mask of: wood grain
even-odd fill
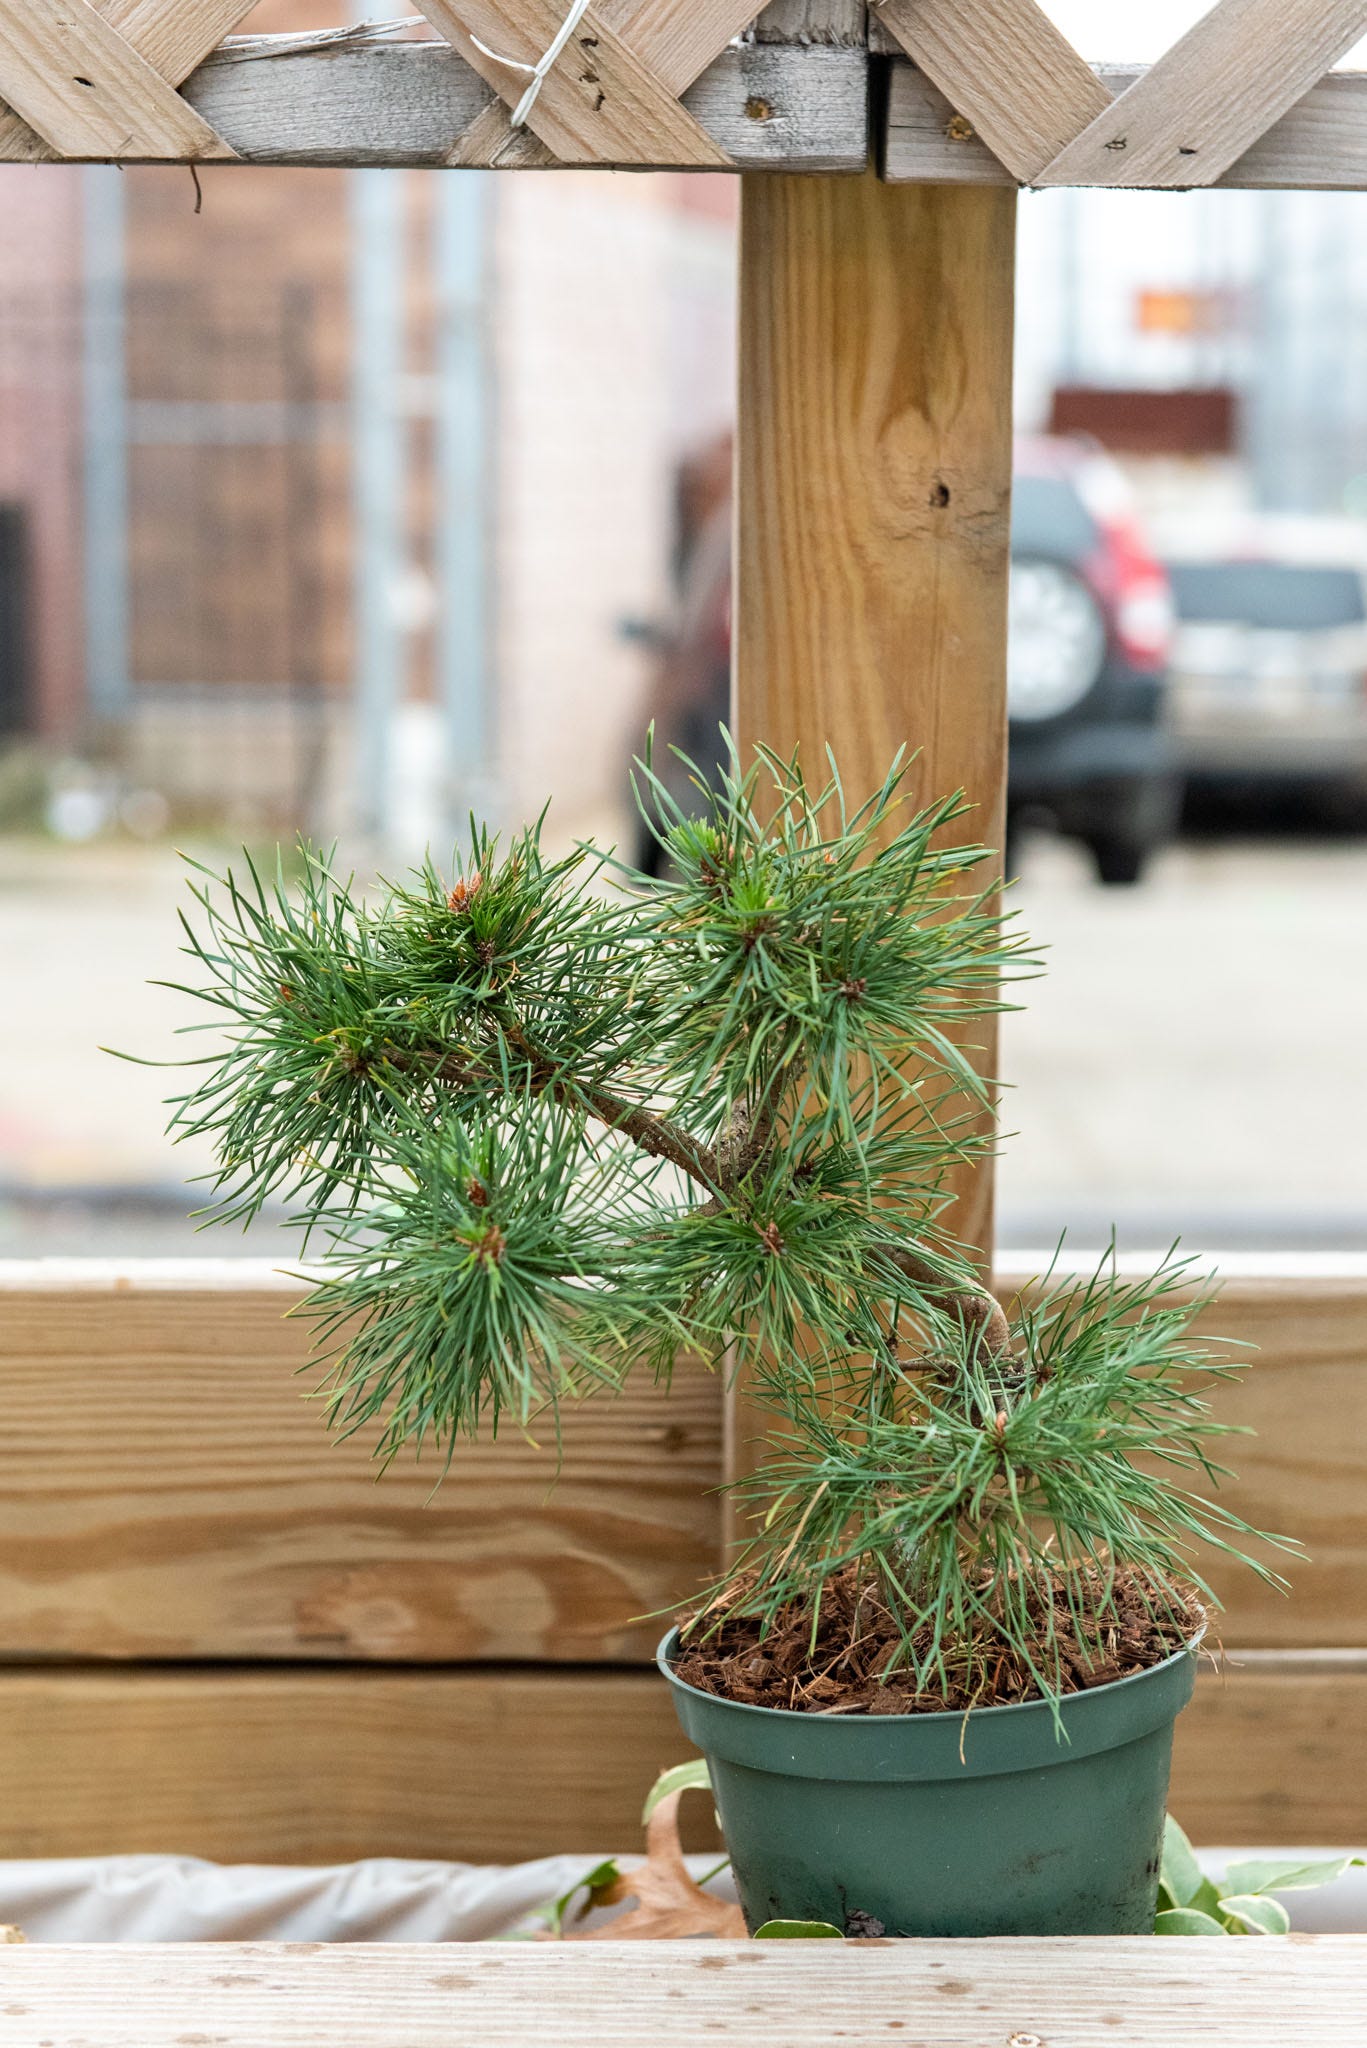
[[[1034,0],[878,0],[877,19],[968,122],[1017,180],[1031,183],[1073,138],[1106,110],[1110,99],[1100,80]]]
[[[281,1318],[302,1290],[227,1282],[218,1286],[0,1293],[0,1391],[8,1421],[0,1439],[0,1655],[446,1660],[538,1658],[575,1661],[650,1657],[663,1625],[642,1619],[690,1591],[714,1566],[719,1527],[720,1389],[696,1367],[682,1369],[669,1396],[643,1381],[615,1403],[587,1403],[566,1417],[564,1472],[557,1485],[550,1437],[539,1452],[511,1434],[492,1447],[463,1446],[449,1481],[434,1494],[437,1468],[400,1461],[379,1479],[365,1443],[331,1444],[299,1370],[309,1351],[306,1324]]]
[[[0,1270],[0,1390],[9,1423],[0,1443],[0,1656],[458,1661],[530,1658],[563,1661],[649,1658],[658,1625],[636,1620],[684,1594],[711,1570],[720,1536],[722,1401],[718,1382],[685,1365],[668,1396],[644,1384],[567,1414],[564,1471],[553,1486],[553,1456],[509,1437],[495,1447],[462,1446],[449,1481],[433,1495],[427,1468],[399,1463],[378,1483],[363,1444],[332,1447],[296,1373],[306,1354],[306,1326],[281,1320],[300,1288],[257,1267],[207,1260],[140,1273],[94,1266]],[[1299,1538],[1309,1557],[1284,1564],[1293,1592],[1284,1598],[1235,1565],[1210,1564],[1225,1640],[1258,1649],[1367,1648],[1367,1279],[1344,1274],[1307,1279],[1232,1277],[1205,1318],[1206,1334],[1250,1343],[1248,1374],[1215,1397],[1218,1418],[1257,1432],[1231,1440],[1224,1455],[1239,1474],[1220,1496],[1253,1524]],[[1028,1277],[1000,1268],[997,1283],[1008,1296]]]
[[[864,0],[771,0],[754,22],[753,37],[761,42],[848,47],[862,47],[866,44],[868,11]]]
[[[694,1753],[677,1723],[665,1683],[652,1673],[293,1671],[141,1671],[0,1673],[0,1856],[20,1857],[179,1851],[225,1862],[332,1863],[378,1855],[483,1862],[515,1861],[561,1850],[600,1853],[639,1845],[641,1802],[661,1769]],[[706,1847],[717,1839],[704,1801],[690,1802],[693,1846]]]
[[[502,105],[456,53],[440,43],[415,43],[336,49],[245,63],[210,59],[185,82],[185,96],[233,145],[241,158],[257,163],[414,167],[437,166],[449,161],[452,141],[487,109]],[[857,50],[745,46],[727,50],[683,96],[684,104],[735,165],[839,171],[862,170],[868,156],[867,66]],[[533,162],[553,162],[543,148]],[[506,108],[497,133],[507,133]]]
[[[195,2041],[230,2048],[371,2048],[521,2048],[542,2038],[561,2048],[694,2048],[701,2039],[771,2043],[773,2048],[829,2048],[834,2041],[904,2041],[911,2048],[1194,2048],[1361,2048],[1366,1936],[1303,1936],[1253,1941],[1039,1940],[814,1943],[642,1943],[628,1953],[617,1945],[211,1945],[18,1948],[0,1950],[0,2048],[182,2048]]]
[[[15,1857],[174,1851],[224,1861],[332,1862],[377,1855],[511,1861],[559,1851],[630,1850],[639,1840],[640,1802],[660,1769],[690,1754],[663,1683],[653,1672],[286,1670],[141,1670],[0,1672],[0,1856]],[[1310,1657],[1232,1652],[1226,1675],[1203,1674],[1194,1703],[1179,1720],[1171,1805],[1195,1839],[1235,1844],[1367,1843],[1367,1670],[1360,1654]],[[707,1847],[706,1810],[691,1816],[694,1845]]]
[[[1009,539],[1011,354],[1014,209],[1007,195],[941,191],[894,194],[870,175],[860,180],[751,179],[743,182],[735,725],[744,748],[758,738],[823,770],[829,741],[852,791],[875,787],[899,748],[919,751],[911,781],[921,801],[963,787],[977,808],[964,834],[999,844],[1005,779],[1005,613]],[[984,1249],[992,1244],[990,1170],[973,1174],[951,1226]],[[984,1072],[995,1065],[995,1035],[987,1022],[975,1028]]]
[[[1367,21],[1367,0],[1220,0],[1154,66],[1068,144],[1034,180],[1042,186],[1078,184],[1124,187],[1196,187],[1213,185],[1354,44]]]
[[[106,0],[101,10],[110,28],[124,37],[137,53],[174,88],[180,84],[248,13],[256,0],[179,0],[179,4],[167,5],[165,0]],[[55,151],[14,111],[0,105],[0,161],[60,161]]]
[[[231,160],[232,150],[101,12],[83,0],[0,0],[0,92],[10,108],[61,157],[96,156],[118,161],[142,158],[197,161]]]
[[[1323,1657],[1231,1651],[1223,1672],[1201,1676],[1193,1702],[1178,1720],[1169,1806],[1194,1841],[1235,1845],[1316,1843],[1367,1845],[1367,1660],[1358,1652]]]
[[[1335,72],[1317,83],[1218,179],[1222,189],[1367,189],[1367,72]],[[1012,175],[924,72],[905,61],[892,64],[883,139],[882,172],[891,183],[1013,184]],[[1102,65],[1097,75],[1113,100],[1143,75],[1141,67]]]
[[[680,95],[754,21],[754,0],[690,0],[682,7],[677,0],[598,0],[596,14],[627,40],[635,52],[668,90]]]

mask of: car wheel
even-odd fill
[[[1088,842],[1100,882],[1108,886],[1132,886],[1141,881],[1150,850],[1147,843],[1119,836],[1097,835]]]

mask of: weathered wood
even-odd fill
[[[1367,190],[1367,72],[1336,72],[1319,81],[1216,181],[1221,189]],[[929,78],[907,61],[892,65],[882,155],[883,173],[892,183],[953,183],[1003,185],[1015,182],[1005,166]],[[1139,66],[1099,66],[1098,78],[1114,98],[1144,74]]]
[[[688,6],[680,6],[677,0],[600,0],[596,12],[628,40],[635,52],[669,90],[682,94],[754,19],[754,0],[689,0]]]
[[[245,62],[210,59],[188,78],[183,94],[233,146],[240,158],[258,163],[414,167],[438,166],[448,161],[453,139],[496,102],[486,86],[453,51],[442,45],[416,43],[343,47]],[[867,157],[867,78],[864,57],[856,50],[744,46],[726,51],[683,96],[683,103],[736,166],[836,171],[862,170]]]
[[[879,0],[878,21],[946,95],[961,118],[967,120],[1005,166],[1022,182],[1032,181],[1084,127],[1105,111],[1110,99],[1099,79],[1034,0]]]
[[[331,1444],[309,1390],[307,1324],[281,1318],[301,1291],[225,1262],[187,1287],[153,1284],[11,1287],[0,1294],[0,1656],[285,1658],[438,1661],[485,1659],[613,1660],[649,1658],[664,1625],[647,1617],[689,1592],[713,1569],[719,1537],[720,1393],[716,1380],[685,1365],[668,1395],[643,1380],[615,1402],[588,1402],[565,1415],[565,1467],[557,1483],[552,1431],[538,1451],[511,1431],[494,1446],[462,1446],[448,1482],[434,1492],[440,1464],[400,1460],[380,1479],[365,1443]]]
[[[999,846],[1005,783],[1005,610],[1008,567],[1014,206],[983,194],[919,191],[893,195],[871,175],[858,181],[748,180],[743,187],[734,726],[744,750],[761,739],[785,755],[796,749],[819,778],[829,742],[854,793],[876,787],[898,749],[920,750],[911,783],[922,801],[963,787],[978,807],[964,834]],[[960,1174],[951,1229],[986,1254],[992,1242],[991,1169]],[[763,1418],[739,1389],[731,1402],[729,1475],[748,1472]],[[985,1073],[993,1071],[996,1037],[988,1019],[972,1032]]]
[[[207,57],[251,9],[256,0],[199,0],[194,6],[167,6],[164,0],[106,0],[102,10],[109,27],[125,38],[144,60],[172,86],[179,86],[192,70]],[[0,106],[0,161],[59,161],[58,154],[10,108]]]
[[[560,59],[547,74],[526,123],[563,164],[719,168],[727,165],[726,155],[600,9],[590,7]],[[559,0],[417,0],[425,16],[482,78],[512,106],[523,97],[528,77],[515,66],[535,64],[552,44],[565,17]],[[726,45],[732,31],[727,28],[699,61],[699,70]],[[705,0],[700,12],[714,20],[719,8],[734,4],[734,0]]]
[[[639,1845],[641,1802],[661,1769],[694,1753],[677,1724],[667,1688],[655,1673],[336,1671],[164,1671],[141,1670],[0,1672],[0,1857],[177,1851],[227,1862],[331,1863],[380,1854],[496,1863],[561,1851],[605,1852]],[[704,1801],[684,1817],[698,1848],[717,1840]]]
[[[1042,186],[1080,184],[1120,187],[1196,187],[1212,185],[1354,44],[1367,21],[1367,0],[1220,0],[1152,68],[1059,153],[1035,180]]]
[[[232,2048],[389,2048],[521,2048],[541,2039],[568,2048],[690,2048],[706,2038],[784,2048],[829,2048],[834,2041],[905,2041],[909,2048],[1206,2048],[1362,2048],[1367,1936],[1307,1937],[1206,1943],[1142,1940],[1026,1940],[829,1943],[642,1943],[628,1950],[616,1945],[269,1945],[22,1947],[0,1950],[0,2045],[17,2048],[182,2048],[190,2041]]]
[[[0,96],[60,157],[97,156],[123,162],[140,158],[204,161],[231,157],[232,151],[104,14],[83,0],[0,0]]]
[[[865,0],[771,0],[753,25],[752,36],[759,42],[833,45],[841,47],[863,47],[866,41],[868,16]]]

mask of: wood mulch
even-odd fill
[[[852,1564],[826,1582],[814,1639],[810,1606],[796,1604],[781,1611],[767,1627],[754,1615],[710,1609],[686,1626],[674,1667],[682,1681],[712,1695],[747,1704],[822,1714],[949,1712],[1039,1699],[1039,1684],[1025,1661],[985,1631],[977,1644],[948,1645],[945,1660],[951,1681],[946,1689],[918,1690],[902,1658],[903,1631],[876,1581]],[[1050,1591],[1064,1693],[1077,1692],[1141,1672],[1163,1661],[1199,1634],[1207,1617],[1193,1593],[1184,1588],[1156,1588],[1133,1573],[1121,1573],[1108,1586],[1097,1573],[1080,1574],[1072,1583],[1080,1625],[1059,1582]],[[733,1604],[744,1604],[749,1587],[742,1581],[732,1595]],[[1051,1660],[1042,1649],[1035,1662],[1047,1670]],[[912,1639],[924,1651],[927,1636]]]

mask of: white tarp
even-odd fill
[[[0,1922],[17,1924],[32,1942],[338,1941],[470,1941],[508,1933],[539,1906],[568,1890],[602,1859],[588,1854],[558,1856],[508,1867],[377,1859],[331,1868],[219,1866],[188,1857],[162,1855],[0,1862]],[[1286,1894],[1285,1902],[1297,1930],[1367,1933],[1367,1870],[1355,1870],[1323,1892]],[[1202,1864],[1214,1875],[1230,1860],[1264,1856],[1312,1861],[1346,1852],[1320,1847],[1295,1850],[1281,1848],[1200,1851]],[[714,1866],[715,1858],[689,1858],[695,1876]]]

